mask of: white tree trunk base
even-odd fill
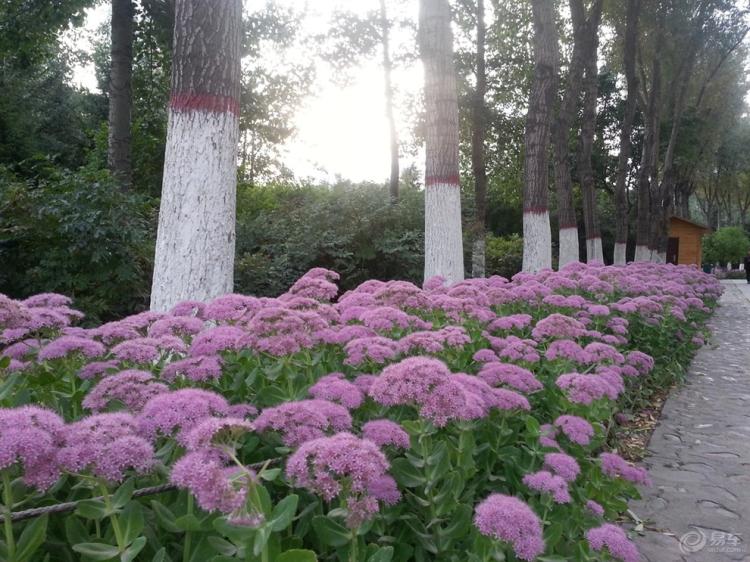
[[[196,300],[203,301],[232,292],[235,242],[236,188],[236,150],[226,150],[227,146],[236,147],[238,142],[238,117],[230,112],[184,111],[170,112],[166,146],[164,178],[160,208],[151,303],[151,310],[163,311],[184,300]]]
[[[523,217],[523,239],[524,243],[523,258],[523,272],[534,273],[546,269],[551,269],[552,265],[551,238],[551,230],[548,211],[542,212],[524,212]]]
[[[486,241],[484,237],[479,237],[474,240],[472,250],[472,278],[482,278],[486,276]]]
[[[590,264],[598,263],[599,264],[603,264],[604,262],[602,246],[602,242],[601,237],[586,239],[587,257],[587,263]]]
[[[579,246],[578,229],[574,227],[564,228],[559,230],[559,268],[562,268],[566,265],[580,261]]]
[[[626,265],[626,257],[627,245],[624,243],[615,243],[614,249],[613,260],[613,265]]]
[[[435,276],[441,276],[450,284],[464,280],[464,263],[461,212],[460,187],[453,183],[436,183],[426,186],[425,191],[425,281]]]
[[[637,262],[652,262],[652,254],[651,250],[648,246],[644,245],[637,245],[636,247],[634,260]]]

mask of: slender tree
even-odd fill
[[[550,129],[551,125],[559,56],[554,4],[548,0],[532,0],[534,27],[534,76],[526,119],[525,140],[523,212],[524,249],[523,254],[523,271],[534,272],[552,267],[551,236],[548,202]]]
[[[133,64],[134,16],[134,6],[131,0],[112,0],[111,31],[111,62],[109,84],[108,150],[107,154],[108,168],[123,188],[128,188],[132,181],[131,152],[132,75]]]
[[[151,300],[152,310],[166,310],[179,301],[188,299],[203,300],[232,291],[235,237],[236,181],[240,84],[240,61],[242,0],[177,0],[175,8],[174,49],[168,131]]]
[[[627,88],[627,96],[625,108],[620,134],[620,145],[615,192],[615,243],[613,261],[614,265],[623,265],[626,261],[626,255],[628,235],[628,222],[627,180],[632,149],[631,137],[637,104],[638,88],[638,80],[636,72],[636,64],[638,27],[641,5],[641,0],[628,0],[624,35],[623,54],[623,66]]]
[[[393,65],[390,50],[390,23],[388,19],[385,0],[380,0],[380,35],[382,50],[382,62],[384,78],[385,110],[389,128],[390,155],[391,161],[389,187],[391,202],[398,202],[399,194],[400,168],[399,163],[399,142],[394,112],[394,90],[392,80],[392,71]]]
[[[419,41],[424,70],[424,91],[426,111],[425,234],[425,280],[441,275],[450,284],[464,279],[459,170],[459,131],[456,74],[454,66],[450,8],[448,0],[420,0]]]
[[[592,162],[593,147],[596,130],[596,126],[598,86],[598,66],[597,62],[598,48],[598,29],[601,18],[602,2],[595,2],[587,24],[589,28],[585,53],[583,91],[584,89],[583,112],[581,126],[578,172],[583,199],[583,209],[586,234],[586,247],[587,263],[603,262],[602,242],[599,221],[595,180]]]
[[[486,30],[484,0],[477,0],[475,13],[476,25],[476,36],[477,47],[475,65],[476,85],[473,93],[472,108],[472,131],[471,148],[472,168],[475,185],[475,214],[472,232],[473,237],[472,256],[472,277],[485,277],[486,239],[487,181],[485,154],[485,144],[488,115],[485,98],[487,91],[486,58]]]

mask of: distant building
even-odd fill
[[[682,218],[675,216],[670,217],[669,231],[669,235],[666,259],[667,263],[686,265],[694,264],[700,267],[702,258],[702,237],[711,232],[710,228],[704,225]]]

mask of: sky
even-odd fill
[[[355,181],[386,181],[390,171],[388,124],[385,117],[382,69],[376,61],[372,61],[355,70],[348,85],[344,87],[333,82],[331,70],[321,63],[318,69],[318,77],[311,94],[297,113],[295,121],[297,133],[284,147],[284,163],[299,177],[333,182],[337,175]],[[336,9],[345,9],[360,13],[378,8],[377,0],[321,0],[310,2],[303,0],[277,0],[278,4],[306,11],[305,31],[312,33],[324,32],[330,16]],[[395,72],[394,80],[402,95],[417,95],[422,83],[422,67],[416,62]],[[109,19],[111,5],[107,2],[87,11],[86,30],[94,30]],[[92,90],[98,89],[92,64],[75,66],[73,77],[74,83]],[[245,9],[250,12],[261,8],[266,0],[245,0]],[[402,159],[402,168],[414,163],[422,165],[421,158],[405,155]],[[408,116],[397,111],[397,120],[405,135]],[[78,40],[78,47],[91,47],[84,38]],[[294,56],[307,56],[304,52]]]

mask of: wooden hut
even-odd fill
[[[702,254],[702,237],[711,232],[710,228],[704,225],[682,218],[675,216],[671,216],[669,226],[669,235],[666,261],[673,264],[686,265],[693,264],[701,266]]]

